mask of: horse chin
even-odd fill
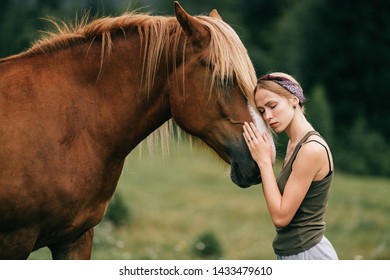
[[[259,184],[261,183],[261,179],[260,172],[257,166],[254,162],[246,163],[232,162],[231,165],[231,180],[238,186],[242,188],[247,188],[253,185]],[[254,173],[253,170],[258,170]]]

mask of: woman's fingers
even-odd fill
[[[251,122],[250,125],[250,127],[253,132],[254,135],[258,140],[261,136],[258,131],[257,128],[254,123]]]
[[[245,122],[243,128],[243,136],[249,149],[253,159],[257,162],[268,160],[268,154],[270,155],[269,160],[270,158],[272,163],[272,151],[271,147],[267,133],[260,134],[254,124]]]
[[[244,124],[244,131],[247,137],[247,140],[250,141],[257,139],[256,135],[253,130],[251,126],[246,122]]]
[[[248,128],[246,124],[243,126],[244,133],[244,137],[247,142],[250,142],[252,138],[252,137]]]

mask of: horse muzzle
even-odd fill
[[[231,174],[230,172],[231,179],[236,185],[242,188],[247,188],[253,185],[260,184],[261,182],[261,178],[260,171],[256,163],[252,160],[247,160],[249,161],[232,161],[231,166]]]

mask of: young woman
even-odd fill
[[[281,172],[275,179],[272,163],[272,149],[266,135],[260,135],[254,124],[245,122],[243,135],[254,160],[256,161],[261,172],[263,189],[265,200],[277,233],[273,242],[273,246],[277,259],[339,259],[332,245],[324,235],[325,227],[324,218],[327,206],[328,194],[333,176],[333,164],[331,152],[326,142],[307,120],[304,114],[303,104],[305,100],[301,86],[293,77],[284,73],[271,73],[260,78],[255,89],[255,101],[257,108],[264,119],[276,133],[280,133],[284,131],[289,137],[286,155]]]

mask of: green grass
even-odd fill
[[[229,176],[229,167],[223,164],[207,151],[195,148],[192,151],[188,144],[175,144],[175,148],[171,148],[170,154],[165,160],[157,150],[153,157],[145,156],[140,157],[137,151],[128,157],[117,191],[131,212],[131,219],[126,225],[115,229],[110,223],[104,222],[96,227],[92,259],[197,259],[192,250],[198,237],[205,232],[212,232],[219,242],[222,250],[221,259],[275,259],[271,244],[275,234],[273,225],[268,213],[260,185],[245,189],[240,189],[231,182]],[[327,217],[327,227],[326,236],[330,239],[337,251],[340,259],[390,259],[390,202],[390,179],[349,176],[336,172],[331,192]],[[30,259],[47,259],[51,256],[47,249],[42,249],[30,255]]]

